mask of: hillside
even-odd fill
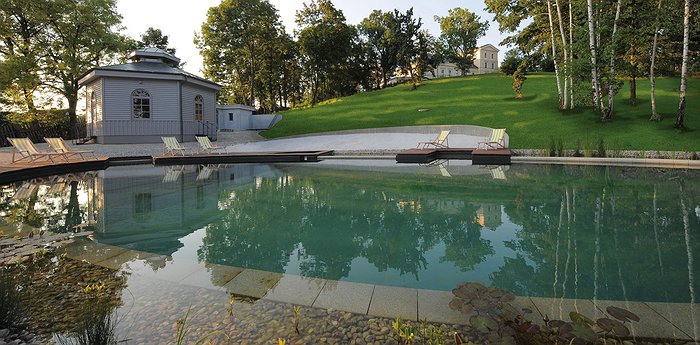
[[[648,80],[638,80],[638,101],[636,106],[629,105],[627,101],[629,92],[627,82],[616,98],[615,118],[612,122],[602,123],[592,109],[580,107],[572,111],[560,112],[557,106],[555,77],[550,74],[529,75],[523,89],[524,98],[515,100],[510,77],[493,74],[426,81],[418,90],[411,90],[410,86],[405,85],[328,101],[313,108],[297,109],[283,112],[284,119],[272,129],[261,134],[269,138],[311,133],[352,129],[420,125],[478,125],[496,128],[505,127],[510,135],[511,148],[548,148],[552,139],[563,139],[567,148],[574,148],[574,140],[585,142],[602,138],[609,149],[700,151],[700,79],[689,79],[687,102],[686,125],[690,130],[682,132],[673,129],[678,99],[679,80],[675,78],[659,78],[656,83],[657,107],[664,118],[661,122],[648,122],[650,108]],[[419,108],[430,111],[419,112]]]

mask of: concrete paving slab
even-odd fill
[[[564,321],[571,321],[569,316],[570,312],[575,311],[587,317],[592,319],[603,316],[599,309],[597,309],[591,300],[579,299],[545,298],[543,297],[529,297],[536,309],[532,311],[539,314],[539,319],[532,320],[539,323],[543,323],[542,319],[546,316],[550,319],[556,319]]]
[[[684,303],[672,303],[650,302],[645,302],[645,304],[671,323],[687,338],[692,339],[697,342],[700,342],[700,304]],[[679,332],[673,334],[680,336]]]
[[[375,285],[340,281],[327,281],[313,305],[314,307],[346,311],[363,314],[367,314]]]
[[[264,295],[263,299],[305,306],[312,306],[327,281],[324,279],[303,277],[295,275],[289,275],[285,274],[280,278],[279,282]]]
[[[679,339],[688,338],[683,333],[670,322],[661,316],[645,303],[641,302],[620,301],[596,300],[592,302],[599,309],[600,313],[596,318],[603,317],[608,317],[614,319],[614,317],[608,315],[606,311],[608,307],[612,306],[628,310],[634,313],[640,317],[640,321],[636,322],[626,323],[631,332],[633,337],[647,337],[670,338]]]
[[[95,263],[124,253],[128,251],[128,249],[103,244],[90,241],[80,240],[66,246],[61,249],[61,253],[66,253],[68,257],[77,260],[84,260],[90,263]]]
[[[428,321],[445,323],[460,324],[468,324],[471,315],[462,314],[461,312],[453,310],[448,306],[454,296],[451,292],[430,290],[418,289],[417,293],[418,311],[418,316],[419,320],[427,319]]]
[[[120,254],[103,260],[98,262],[94,262],[93,264],[104,267],[117,270],[131,271],[128,267],[130,263],[134,263],[138,261],[144,261],[149,258],[155,256],[155,254],[139,251],[132,250],[128,250]]]
[[[369,315],[391,318],[401,317],[406,320],[418,320],[417,289],[376,285],[374,289],[368,312]]]
[[[261,298],[272,288],[279,282],[283,275],[279,273],[269,272],[251,269],[246,269],[225,285],[228,292],[232,294],[256,298]]]
[[[135,274],[147,276],[172,282],[180,282],[186,277],[203,268],[205,264],[188,260],[177,259],[167,256],[155,255],[140,261],[132,262],[128,263],[128,270]]]
[[[225,285],[233,279],[239,274],[245,270],[245,269],[237,267],[206,263],[204,267],[187,276],[179,282],[183,284],[221,291],[226,291]]]

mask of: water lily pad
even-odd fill
[[[611,332],[618,336],[625,337],[630,335],[629,329],[622,323],[616,320],[611,319],[607,318],[601,318],[596,320],[596,324],[602,329],[607,332]]]
[[[606,309],[607,313],[619,320],[624,322],[633,321],[640,321],[640,320],[639,316],[628,310],[612,306],[608,306]]]
[[[591,326],[595,324],[595,322],[587,317],[577,312],[571,312],[569,313],[570,319],[575,323],[582,323],[586,325]]]
[[[470,323],[472,327],[479,332],[484,333],[489,332],[493,330],[498,330],[499,326],[497,322],[493,319],[485,316],[475,315],[470,318]]]
[[[559,328],[567,324],[568,323],[561,320],[550,320],[548,324],[551,327],[555,328]]]
[[[597,340],[598,336],[587,324],[576,322],[571,325],[572,329],[570,333],[577,338],[590,342]]]

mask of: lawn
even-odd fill
[[[560,111],[557,106],[556,84],[553,74],[530,75],[523,88],[524,98],[515,100],[510,77],[493,74],[488,75],[441,79],[426,82],[416,91],[405,85],[331,100],[312,108],[298,109],[283,112],[284,119],[273,128],[261,134],[267,138],[271,138],[310,133],[365,128],[424,125],[477,125],[495,128],[506,127],[512,148],[548,148],[552,139],[562,139],[567,148],[574,148],[574,141],[589,142],[602,138],[609,149],[700,151],[700,79],[689,79],[687,102],[686,123],[688,130],[680,131],[673,129],[678,101],[679,80],[675,78],[658,78],[656,84],[657,108],[664,118],[661,122],[648,121],[650,110],[649,81],[638,80],[638,103],[632,107],[627,100],[629,91],[627,82],[616,98],[614,120],[606,123],[599,121],[599,114],[587,107],[578,107],[572,111]],[[418,109],[430,109],[420,113]]]

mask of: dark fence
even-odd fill
[[[84,138],[86,137],[86,123],[78,123],[73,128],[66,126],[44,126],[38,123],[34,123],[25,126],[21,126],[9,123],[2,123],[0,126],[0,147],[4,147],[11,146],[7,138],[28,138],[35,143],[39,143],[44,142],[44,137],[60,137],[69,140]]]

